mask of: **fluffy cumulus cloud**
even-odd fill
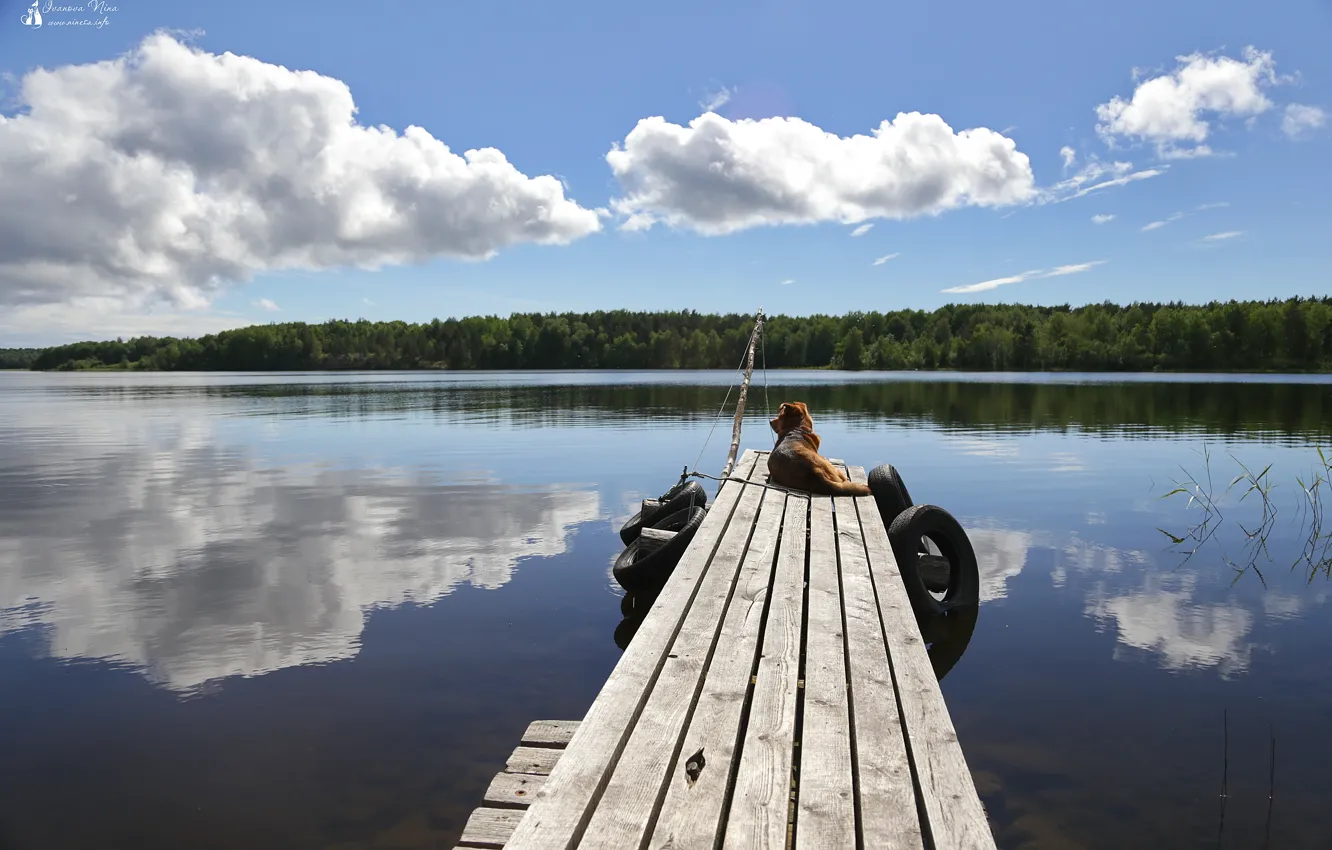
[[[113,60],[32,71],[20,81],[19,113],[0,122],[0,305],[59,303],[92,296],[139,304],[165,298],[181,307],[201,306],[223,285],[274,268],[374,267],[446,256],[480,259],[514,243],[564,244],[599,230],[599,214],[565,197],[563,183],[554,176],[527,177],[495,149],[470,150],[460,156],[419,126],[402,131],[356,124],[352,94],[342,81],[229,53],[212,55],[159,32],[146,38],[129,54]]]
[[[838,136],[797,118],[727,119],[709,112],[680,127],[660,117],[644,118],[606,158],[624,193],[612,205],[624,217],[623,229],[646,230],[658,222],[715,236],[765,225],[835,222],[855,224],[873,218],[901,219],[938,213],[964,206],[1000,206],[1028,201],[1036,194],[1030,161],[1009,138],[986,128],[955,131],[936,114],[904,113],[874,129],[871,135]]]
[[[1207,155],[1213,152],[1206,143],[1212,128],[1207,118],[1253,117],[1266,111],[1273,106],[1263,89],[1278,82],[1272,53],[1246,47],[1240,59],[1196,53],[1176,58],[1179,64],[1174,71],[1142,81],[1128,99],[1117,96],[1096,108],[1099,134],[1112,144],[1120,140],[1135,140],[1153,143],[1162,157],[1183,157]]]

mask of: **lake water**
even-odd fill
[[[687,464],[715,474],[725,458],[729,420],[709,434],[731,373],[649,373],[160,375],[0,373],[0,848],[448,848],[530,720],[580,718],[621,654],[621,615],[610,566],[620,547],[616,531],[642,498],[662,492]],[[979,557],[984,593],[972,636],[941,685],[1002,848],[1242,847],[1332,847],[1332,683],[1329,578],[1293,564],[1304,544],[1296,476],[1308,476],[1332,430],[1332,383],[1322,377],[1046,376],[773,372],[755,377],[743,446],[770,447],[766,418],[781,400],[808,401],[827,454],[866,466],[897,464],[916,502],[942,504],[965,524]],[[1169,492],[1172,480],[1205,473],[1206,450],[1223,520],[1191,559],[1158,529],[1182,534],[1202,514]],[[1220,496],[1242,463],[1270,470],[1275,517],[1254,570],[1247,570],[1245,528],[1261,522],[1261,499]]]

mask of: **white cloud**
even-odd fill
[[[871,265],[877,266],[882,265],[895,258],[900,256],[900,252],[886,255],[876,258]]]
[[[1036,192],[1030,162],[1011,139],[984,127],[956,132],[937,115],[905,112],[873,129],[872,135],[838,136],[797,118],[777,118],[730,120],[708,112],[683,127],[656,116],[640,120],[621,145],[616,145],[605,157],[625,193],[611,204],[625,218],[622,229],[644,231],[658,222],[714,236],[766,225],[835,222],[853,224],[872,218],[900,219],[939,213],[964,206],[1002,206],[1030,200]]]
[[[270,312],[275,312],[280,310],[279,306],[273,301],[267,298],[261,298],[252,302],[253,305]]]
[[[1282,121],[1282,130],[1288,137],[1295,138],[1301,137],[1309,131],[1320,128],[1325,125],[1327,117],[1326,111],[1319,107],[1292,103],[1286,106]]]
[[[1140,82],[1128,100],[1118,96],[1096,107],[1098,133],[1112,145],[1122,139],[1136,139],[1152,143],[1163,158],[1209,155],[1212,150],[1205,144],[1212,127],[1203,117],[1204,113],[1221,118],[1257,116],[1273,105],[1261,89],[1277,82],[1272,54],[1247,46],[1243,52],[1243,61],[1224,56],[1208,56],[1198,53],[1177,57],[1179,65],[1173,72]]]
[[[1188,213],[1180,212],[1175,212],[1166,217],[1166,219],[1151,222],[1140,229],[1144,232],[1151,231],[1165,226],[1170,223],[1185,217]]]
[[[1212,209],[1230,207],[1230,202],[1223,201],[1223,202],[1206,203],[1198,206],[1196,211],[1203,211]]]
[[[1062,202],[1107,189],[1125,185],[1164,174],[1168,166],[1135,171],[1132,162],[1114,161],[1108,164],[1100,161],[1095,155],[1091,155],[1081,169],[1071,176],[1040,191],[1035,200],[1041,204]]]
[[[1066,146],[1062,146],[1059,152],[1063,163],[1063,168],[1066,170],[1074,165],[1076,158],[1076,153],[1073,148]]]
[[[1042,270],[1034,270],[1007,277],[989,280],[974,284],[943,289],[942,293],[971,293],[991,290],[1000,286],[1023,282],[1028,280],[1048,278],[1062,276],[1084,272],[1108,261],[1102,260],[1078,264],[1062,265],[1048,271]]]
[[[0,123],[0,305],[60,303],[95,295],[135,309],[163,298],[185,308],[203,306],[228,282],[248,280],[255,272],[284,268],[374,267],[446,256],[480,259],[514,243],[564,244],[600,229],[598,214],[566,198],[560,181],[553,176],[527,177],[492,147],[457,155],[419,126],[402,132],[357,124],[351,91],[340,80],[228,53],[217,55],[193,48],[163,32],[145,37],[129,54],[112,60],[31,71],[22,80],[19,102],[27,110]]]
[[[1096,214],[1091,217],[1092,222],[1099,225],[1100,224],[1108,223],[1116,218],[1116,214]]]
[[[370,306],[375,306],[376,302],[367,297],[363,297],[362,300],[363,303]]]
[[[141,312],[128,312],[118,298],[79,297],[63,304],[27,304],[0,310],[0,331],[7,344],[19,346],[43,346],[90,339],[132,338],[138,336],[196,337],[255,324],[255,319],[235,314],[200,310],[172,311],[156,308]]]
[[[1243,235],[1243,231],[1227,231],[1208,235],[1202,238],[1206,241],[1219,241],[1232,239]]]
[[[866,223],[855,228],[850,234],[853,237],[858,237],[864,235],[873,227],[873,223]]]
[[[793,279],[786,279],[781,281],[781,285],[791,285],[797,282]]]
[[[730,101],[735,91],[722,86],[717,91],[708,93],[704,99],[699,102],[699,107],[703,109],[705,113],[710,112],[714,112]]]

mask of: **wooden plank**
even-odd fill
[[[755,526],[753,542],[744,559],[736,589],[724,619],[717,651],[708,669],[675,766],[668,778],[669,783],[648,847],[664,850],[713,846],[723,822],[735,751],[742,735],[741,719],[751,681],[766,598],[778,542],[777,532],[787,498],[781,491],[763,488],[765,498]],[[705,768],[692,781],[685,769],[688,759],[701,750]],[[767,470],[759,468],[754,477],[764,476]]]
[[[519,746],[513,752],[506,763],[506,771],[513,773],[522,773],[546,775],[550,774],[565,750],[548,747],[537,747]]]
[[[854,497],[832,498],[840,569],[850,687],[850,701],[853,737],[854,774],[858,784],[858,811],[864,848],[922,848],[924,841],[917,811],[915,791],[889,661]]]
[[[783,495],[757,487],[746,487],[735,517],[715,555],[714,564],[695,599],[621,759],[591,819],[578,850],[620,850],[641,845],[669,777],[684,776],[685,761],[697,750],[689,749],[680,756],[680,741],[694,709],[704,674],[735,656],[742,656],[743,669],[736,677],[742,702],[753,664],[758,631],[755,623],[746,653],[743,635],[728,634],[724,626],[732,619],[729,612],[755,605],[755,616],[761,616],[763,597],[767,590]],[[728,764],[709,750],[705,755],[704,773],[723,776],[722,789]],[[751,546],[749,518],[759,508]],[[687,840],[676,846],[703,846]],[[713,818],[712,829],[717,829],[719,818]],[[734,746],[734,728],[729,742]]]
[[[855,847],[855,816],[852,795],[852,763],[842,609],[831,499],[810,500],[809,580],[806,657],[797,817],[795,827],[795,850]]]
[[[509,841],[509,850],[568,850],[581,835],[592,803],[600,792],[659,673],[702,578],[707,574],[714,550],[730,523],[742,490],[754,489],[729,482],[723,483],[693,541],[569,742],[568,748]],[[752,451],[746,451],[737,467],[741,478],[750,475],[759,456]]]
[[[872,497],[854,498],[862,528],[894,676],[901,705],[915,777],[934,845],[940,847],[989,850],[996,846],[981,803],[910,607],[889,541]],[[866,481],[864,468],[851,467],[851,480]]]
[[[796,497],[785,498],[785,513],[767,617],[763,625],[762,647],[736,780],[731,799],[724,846],[728,848],[786,848],[792,786],[801,652],[809,500]]]
[[[483,807],[473,811],[465,826],[459,843],[468,847],[503,848],[524,814],[523,810],[488,808]]]
[[[541,775],[509,772],[505,771],[497,774],[490,784],[483,798],[483,803],[488,806],[518,806],[527,807],[535,793],[544,785],[547,776]]]
[[[529,724],[522,737],[520,743],[529,746],[566,746],[580,722],[573,720],[556,721],[548,720],[538,720]]]

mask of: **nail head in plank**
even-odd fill
[[[513,773],[523,773],[545,775],[549,775],[565,751],[559,748],[518,746],[511,755],[506,765],[506,771]]]
[[[851,497],[833,497],[833,508],[842,581],[842,595],[846,629],[846,647],[851,688],[850,701],[863,847],[869,848],[921,848],[923,844],[915,793],[892,675],[868,566],[856,504]]]
[[[969,769],[913,615],[888,538],[872,497],[854,498],[861,522],[874,582],[913,759],[920,796],[936,846],[974,850],[990,850],[996,846]],[[852,481],[867,481],[862,467],[851,467]]]
[[[748,487],[697,595],[618,764],[588,826],[579,850],[619,850],[640,845],[669,778],[682,770],[695,749],[676,752],[695,706],[701,680],[711,663],[713,667],[732,654],[745,651],[722,630],[730,609],[751,604],[748,595],[767,588],[783,496],[763,488]],[[704,772],[726,771],[723,760],[710,749],[704,754]],[[752,640],[742,671],[747,679],[754,657]],[[761,577],[756,583],[746,579],[757,571]],[[764,537],[765,520],[772,530]],[[751,545],[750,526],[756,524]],[[740,683],[742,697],[748,683]],[[696,846],[687,840],[678,846]],[[762,594],[757,603],[761,612]]]
[[[545,783],[547,777],[543,775],[507,772],[497,773],[484,795],[483,802],[486,806],[520,806],[526,808],[535,794]]]
[[[742,490],[751,489],[735,482],[723,482],[702,524],[677,567],[569,742],[568,748],[509,841],[508,850],[569,850],[586,813],[628,736],[629,728],[637,715],[675,637],[696,588],[712,559],[712,552],[728,526]],[[758,453],[747,449],[737,466],[738,477],[748,477],[759,459]]]
[[[580,722],[575,720],[538,720],[529,724],[519,743],[530,746],[566,746]]]
[[[666,795],[648,846],[655,849],[713,847],[722,821],[736,748],[744,733],[740,720],[750,685],[766,597],[777,551],[779,526],[788,498],[779,491],[762,489],[766,495],[754,528],[753,540],[742,565],[735,592],[725,615],[717,650],[708,669],[680,751],[680,759],[669,778]],[[685,760],[702,750],[705,768],[692,780],[685,768]]]
[[[809,501],[790,497],[786,501],[779,550],[766,621],[762,624],[762,649],[726,827],[724,847],[785,850],[787,843],[800,664]]]
[[[508,839],[524,814],[523,810],[487,808],[475,809],[470,816],[459,840],[460,844],[473,847],[496,848],[503,848]]]
[[[855,847],[855,823],[845,653],[837,557],[835,549],[831,499],[810,500],[809,583],[805,681],[795,850],[819,850]]]

